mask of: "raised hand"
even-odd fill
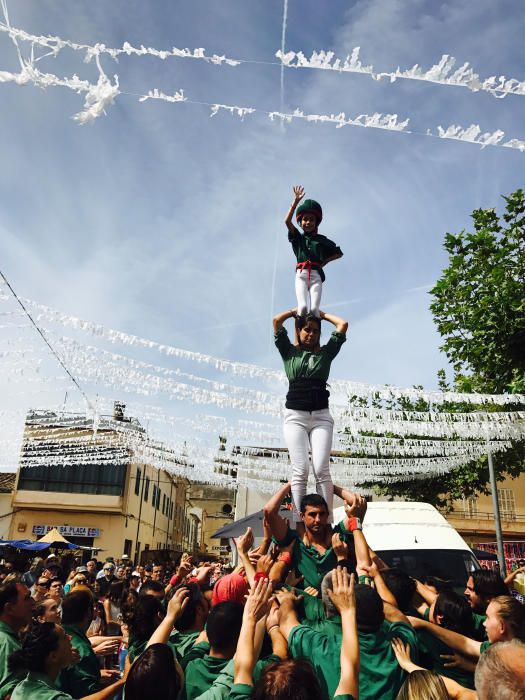
[[[398,638],[394,638],[391,643],[394,652],[399,665],[401,668],[410,673],[414,669],[414,665],[410,657],[410,647],[408,644],[404,644],[402,640]]]
[[[262,572],[267,575],[269,572],[273,564],[273,559],[270,555],[266,554],[259,557],[256,566],[256,572]]]
[[[236,545],[239,552],[246,555],[252,546],[254,541],[253,531],[249,526],[245,533],[239,537],[236,541]]]
[[[305,194],[305,192],[304,187],[297,185],[293,187],[293,191],[295,196],[295,204],[297,204],[304,198]]]
[[[189,593],[188,589],[184,588],[179,588],[170,600],[167,607],[167,615],[174,618],[176,620],[182,613],[189,601]]]
[[[178,578],[182,581],[190,574],[193,569],[193,565],[190,558],[181,559],[180,565],[177,570],[177,574]]]
[[[332,582],[333,590],[328,590],[328,594],[332,602],[337,608],[341,614],[346,611],[355,611],[355,578],[353,574],[349,577],[346,568],[338,567],[332,571]]]
[[[343,541],[338,533],[334,533],[332,537],[332,546],[333,550],[336,555],[337,559],[348,559],[348,545]]]
[[[311,586],[309,586],[304,589],[304,593],[305,593],[313,597],[318,597],[319,591],[315,588]]]
[[[354,494],[354,498],[351,504],[345,501],[344,506],[345,512],[348,517],[358,517],[362,521],[366,513],[367,507],[367,503],[365,498],[357,494]]]
[[[255,584],[247,598],[244,610],[244,617],[257,621],[268,614],[269,610],[270,600],[273,591],[271,583],[268,579],[260,579]]]

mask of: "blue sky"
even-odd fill
[[[469,213],[476,207],[501,207],[500,196],[522,186],[525,153],[380,130],[294,122],[284,127],[259,113],[240,119],[222,111],[211,119],[209,107],[193,104],[140,103],[136,96],[156,87],[170,94],[182,88],[190,101],[246,106],[268,111],[281,109],[280,66],[270,65],[281,42],[283,6],[282,1],[204,0],[140,2],[124,1],[19,0],[8,3],[12,25],[35,34],[54,34],[80,43],[188,48],[261,62],[219,67],[195,60],[122,57],[117,64],[106,56],[101,59],[107,76],[118,74],[122,93],[105,115],[83,128],[70,118],[82,107],[82,97],[64,89],[1,84],[0,244],[2,269],[22,296],[103,325],[188,350],[278,369],[281,361],[271,343],[271,314],[294,305],[293,276],[294,260],[282,221],[290,202],[292,185],[300,182],[325,211],[321,232],[338,242],[346,255],[328,267],[322,306],[350,319],[349,340],[333,367],[333,376],[371,383],[436,386],[436,370],[446,366],[428,307],[428,291],[447,262],[441,246],[445,232],[469,227]],[[342,57],[360,45],[362,61],[381,71],[418,64],[428,68],[445,53],[470,62],[481,76],[502,75],[525,80],[525,14],[520,0],[453,0],[370,0],[321,2],[289,0],[285,48],[308,55],[315,49],[333,50]],[[320,114],[396,113],[421,134],[440,125],[479,123],[484,132],[500,128],[511,138],[525,138],[525,98],[511,95],[503,99],[463,89],[411,81],[377,82],[365,76],[286,68],[284,75],[284,109]],[[41,70],[96,80],[96,66],[84,63],[80,54],[65,49],[57,58],[40,62]],[[22,399],[4,383],[0,408],[44,404],[57,396],[26,390]],[[14,45],[0,34],[0,70],[18,70]],[[167,412],[182,416],[194,410],[180,402],[160,403]],[[107,388],[86,385],[90,395],[113,396]],[[135,357],[162,365],[163,359],[138,353]],[[46,359],[44,374],[55,371]]]

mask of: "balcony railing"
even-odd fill
[[[494,521],[494,512],[484,512],[480,511],[476,512],[468,513],[462,510],[453,510],[448,512],[444,512],[445,517],[469,520]],[[510,521],[525,522],[525,514],[510,513],[500,512],[501,520],[509,522]]]

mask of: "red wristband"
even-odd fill
[[[353,532],[356,530],[362,530],[362,525],[360,519],[356,517],[352,516],[353,517],[348,517],[346,521],[345,522],[345,527],[349,532]]]
[[[288,566],[290,566],[292,562],[292,558],[290,552],[283,552],[279,554],[278,560],[283,562]]]
[[[254,580],[256,582],[262,579],[267,579],[270,577],[264,572],[260,571],[255,573]]]

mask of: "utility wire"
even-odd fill
[[[0,269],[0,276],[30,321],[49,349],[83,397],[90,409],[95,412],[94,406],[92,404],[86,393],[76,378],[66,365],[64,361],[49,341],[44,333],[15,291],[3,272]]]

